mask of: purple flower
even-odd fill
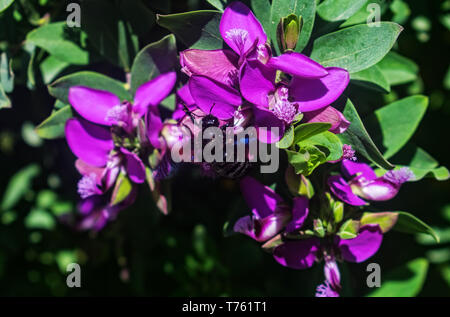
[[[285,203],[281,197],[268,187],[260,183],[252,177],[248,176],[241,180],[240,185],[244,198],[252,211],[252,215],[240,218],[234,225],[234,231],[245,234],[259,242],[263,242],[268,240],[283,230],[287,232],[292,232],[300,228],[308,215],[308,199],[304,197],[296,197],[293,201],[293,207],[291,208]]]
[[[410,180],[414,179],[414,175],[411,170],[405,167],[397,170],[388,171],[382,177],[378,177],[368,164],[355,162],[347,159],[342,161],[342,172],[348,182],[341,176],[337,175],[328,177],[328,184],[333,194],[345,203],[355,206],[359,206],[367,204],[364,199],[375,201],[383,201],[391,199],[396,196],[402,184]]]
[[[358,234],[355,238],[344,240],[337,236],[332,237],[330,236],[321,239],[314,237],[301,240],[294,240],[286,241],[273,249],[273,256],[278,263],[284,266],[295,269],[305,269],[310,267],[317,261],[323,259],[325,262],[324,268],[325,282],[317,288],[316,296],[338,296],[341,289],[340,278],[340,274],[336,260],[358,263],[365,261],[376,253],[381,245],[383,236],[379,225],[366,225],[361,227]]]
[[[90,165],[98,167],[105,167],[110,171],[123,167],[132,181],[136,183],[142,183],[145,179],[145,168],[139,156],[139,127],[142,116],[146,115],[149,124],[148,135],[150,142],[155,146],[158,142],[158,137],[161,126],[157,106],[170,92],[175,84],[176,76],[174,72],[168,72],[144,84],[137,89],[133,104],[126,101],[121,103],[119,98],[111,92],[79,86],[71,87],[69,91],[69,99],[70,103],[81,117],[69,119],[66,124],[65,131],[67,142],[72,152],[80,159]],[[88,184],[87,178],[83,183]],[[83,197],[88,194],[83,192]]]

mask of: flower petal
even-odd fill
[[[235,232],[239,232],[247,235],[255,240],[259,242],[263,242],[269,240],[281,231],[289,220],[291,216],[289,210],[283,209],[278,211],[273,214],[261,219],[255,217],[247,216],[239,219],[233,228]]]
[[[335,101],[343,92],[346,88],[349,82],[349,73],[343,69],[334,67],[326,68],[328,75],[318,79],[311,79],[299,77],[294,77],[291,82],[290,89],[290,94],[293,99],[292,102],[298,102],[300,111],[304,112],[317,110],[329,105]]]
[[[305,269],[311,267],[314,263],[317,257],[317,252],[319,248],[319,239],[314,237],[309,239],[293,241],[288,241],[275,248],[273,252],[273,256],[278,263],[284,266],[295,269]]]
[[[338,134],[345,132],[348,127],[349,127],[350,123],[344,116],[342,113],[331,106],[330,106],[317,110],[308,112],[304,112],[304,118],[305,122],[327,122],[333,124],[329,131],[333,133]]]
[[[270,188],[262,184],[255,179],[249,176],[245,176],[240,183],[240,188],[247,205],[251,208],[253,212],[257,217],[261,219],[269,216],[275,213],[277,206],[283,203],[283,199]]]
[[[259,141],[267,144],[271,144],[279,141],[283,137],[285,129],[285,125],[283,121],[277,118],[271,111],[261,110],[253,106],[254,124],[257,130],[258,138]]]
[[[302,54],[295,52],[287,52],[279,56],[271,58],[266,65],[274,69],[279,70],[292,75],[307,78],[320,78],[328,75],[328,71],[323,66],[306,56]]]
[[[101,184],[101,180],[105,171],[105,169],[106,168],[93,166],[89,164],[80,159],[76,159],[75,166],[79,173],[84,176],[88,176],[93,174],[95,175],[97,184]]]
[[[307,197],[299,196],[301,197],[296,197],[293,199],[292,218],[291,223],[290,221],[286,227],[286,231],[288,232],[292,232],[301,228],[308,215],[309,211],[309,201]]]
[[[189,81],[189,86],[191,94],[197,105],[201,110],[207,114],[211,114],[222,120],[226,120],[232,118],[236,109],[242,102],[239,92],[230,87],[214,81],[204,76],[192,76]]]
[[[133,111],[141,115],[141,116],[145,114],[147,110],[148,106],[156,106],[160,104],[169,94],[172,90],[175,84],[176,80],[176,72],[169,72],[160,75],[144,84],[140,86],[137,90],[134,98],[134,102]]]
[[[256,18],[250,9],[241,2],[236,1],[231,4],[225,9],[220,22],[220,32],[225,42],[237,53],[241,56],[245,55],[254,44],[259,45],[265,44],[267,40],[267,36],[260,22]]]
[[[354,161],[345,159],[342,162],[341,168],[342,172],[346,178],[350,179],[356,176],[358,176],[362,177],[367,180],[372,180],[377,178],[376,174],[375,173],[371,167],[367,164],[363,163],[355,162]]]
[[[81,116],[85,119],[92,122],[103,125],[111,125],[111,122],[106,119],[109,110],[121,104],[120,99],[115,95],[107,91],[94,89],[88,87],[78,86],[74,86],[69,89],[68,98],[70,103]]]
[[[268,94],[275,92],[275,84],[276,70],[270,68],[262,64],[258,61],[248,61],[242,65],[240,72],[240,89],[242,94],[245,99],[263,109],[268,109],[269,107]]]
[[[72,118],[67,121],[65,128],[65,133],[68,144],[71,150],[78,158],[91,165],[99,167],[105,166],[107,162],[109,153],[114,147],[113,141],[109,129],[105,127],[99,126],[81,118],[80,119]]]
[[[201,75],[226,85],[232,85],[234,80],[233,76],[237,76],[238,70],[238,64],[239,56],[232,51],[227,49],[225,50],[207,50],[189,49],[180,53],[180,61],[181,65],[190,76],[195,75]]]
[[[195,102],[191,95],[188,84],[184,84],[176,93],[176,108],[173,113],[171,118],[178,121],[186,115],[186,111],[185,107],[187,107],[189,111],[193,111],[195,108]]]
[[[125,155],[126,160],[125,165],[126,170],[129,177],[134,183],[143,183],[145,180],[146,172],[145,167],[143,163],[139,157],[134,153],[130,152],[124,148],[120,148],[121,152]]]
[[[328,185],[333,194],[339,199],[348,204],[355,206],[359,206],[366,205],[366,202],[354,194],[350,186],[342,177],[338,176],[330,176],[328,179]]]
[[[384,201],[389,200],[395,197],[399,190],[401,185],[394,184],[388,181],[383,178],[378,178],[368,182],[356,182],[352,184],[352,188],[356,193],[359,196],[365,199],[375,201]]]
[[[381,245],[383,237],[382,231],[378,225],[366,225],[360,228],[358,236],[352,239],[343,240],[337,237],[335,243],[340,250],[342,256],[346,261],[359,263],[365,261],[376,253]]]
[[[147,127],[147,135],[149,140],[153,147],[160,149],[161,148],[160,133],[163,127],[163,124],[160,116],[158,112],[158,109],[154,108],[156,109],[150,109],[147,113],[146,117]]]

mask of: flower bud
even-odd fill
[[[298,39],[303,25],[303,21],[301,16],[298,16],[294,14],[289,15],[280,19],[277,29],[277,37],[279,46],[283,51],[290,50],[294,50],[297,44]]]

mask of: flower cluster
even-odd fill
[[[397,215],[393,213],[383,213],[383,224],[378,216],[364,217],[359,206],[367,206],[369,201],[389,200],[397,194],[402,184],[415,178],[408,168],[389,171],[380,176],[367,164],[359,161],[353,147],[343,143],[335,136],[346,131],[351,124],[333,104],[342,95],[350,80],[347,70],[336,67],[325,67],[306,56],[288,49],[296,46],[291,40],[280,56],[273,55],[265,30],[250,9],[240,2],[234,2],[225,9],[220,22],[220,33],[227,47],[219,50],[189,49],[179,52],[181,70],[187,77],[187,82],[176,91],[176,106],[170,117],[162,117],[158,106],[174,89],[177,80],[175,71],[166,72],[139,87],[132,101],[121,100],[111,92],[79,86],[70,87],[69,100],[77,115],[66,123],[65,132],[70,149],[78,158],[76,166],[82,177],[78,184],[78,191],[81,197],[80,210],[83,216],[77,227],[81,229],[100,229],[121,210],[132,204],[136,197],[137,184],[148,182],[160,208],[167,213],[167,200],[159,190],[160,182],[169,176],[174,168],[173,150],[185,152],[194,146],[196,136],[207,127],[232,128],[232,139],[248,127],[256,128],[258,141],[263,144],[280,144],[289,138],[289,131],[296,131],[286,146],[288,156],[295,154],[294,159],[288,161],[295,167],[288,170],[289,177],[298,181],[297,189],[291,190],[292,196],[284,198],[249,175],[248,166],[230,161],[215,163],[196,162],[207,174],[240,178],[240,188],[252,214],[241,218],[234,224],[234,231],[244,234],[261,243],[281,265],[295,269],[306,269],[323,260],[325,280],[317,289],[316,296],[338,296],[342,288],[338,263],[342,261],[363,262],[376,253],[382,242],[383,236],[395,223]],[[325,163],[321,178],[313,179],[317,192],[313,195],[312,182],[308,179],[315,168]],[[341,174],[330,174],[334,167],[341,165]],[[252,161],[251,153],[245,152],[247,161]],[[220,156],[228,159],[229,151]]]

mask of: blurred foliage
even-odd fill
[[[223,226],[247,211],[236,183],[229,180],[213,180],[204,178],[195,170],[181,170],[173,185],[173,212],[167,216],[160,215],[149,196],[142,191],[136,204],[121,213],[117,219],[98,234],[75,232],[65,225],[68,216],[77,212],[76,182],[79,177],[73,165],[74,158],[63,139],[44,142],[41,137],[61,134],[61,126],[44,124],[35,133],[34,129],[56,108],[62,121],[67,118],[63,102],[54,100],[45,86],[67,74],[79,71],[95,71],[124,82],[133,60],[139,50],[170,33],[155,22],[155,15],[223,7],[223,1],[179,0],[92,1],[95,7],[82,17],[82,29],[65,27],[67,1],[53,0],[0,0],[0,200],[0,294],[9,296],[34,295],[46,296],[105,295],[182,295],[310,296],[322,278],[323,271],[319,265],[307,271],[294,271],[279,266],[270,255],[262,252],[254,242],[239,236],[224,237]],[[450,116],[450,67],[447,53],[450,45],[450,1],[388,0],[380,2],[386,19],[402,24],[405,28],[396,45],[396,53],[391,53],[369,73],[358,73],[348,95],[364,101],[358,104],[358,111],[362,117],[383,105],[417,94],[431,96],[426,114],[417,106],[416,118],[424,116],[420,128],[412,137],[413,142],[433,154],[442,165],[450,167],[450,152],[447,139]],[[436,182],[430,179],[406,185],[394,200],[376,205],[380,210],[409,210],[432,227],[442,239],[438,245],[431,237],[420,234],[415,236],[393,232],[386,236],[381,249],[371,261],[381,264],[383,287],[375,291],[367,288],[365,265],[346,264],[342,269],[346,295],[393,295],[405,289],[404,295],[435,296],[450,296],[450,182]],[[67,289],[65,266],[73,261],[82,266],[82,288]],[[385,81],[375,81],[376,86],[389,94],[380,95],[367,86],[368,78],[382,72]],[[361,6],[341,27],[363,22],[367,14]],[[397,144],[383,144],[394,162],[403,162],[396,152]],[[315,38],[328,31],[320,30],[320,19],[310,35]],[[321,10],[321,18],[325,18],[334,12],[325,6]],[[177,42],[178,50],[183,49],[190,38]],[[437,168],[437,162],[428,166],[423,175]],[[408,130],[394,124],[390,126],[408,135]],[[267,183],[275,182],[274,176],[267,176]],[[403,73],[399,74],[395,65],[400,65]],[[383,133],[397,133],[382,128]],[[381,110],[374,115],[384,115]]]

